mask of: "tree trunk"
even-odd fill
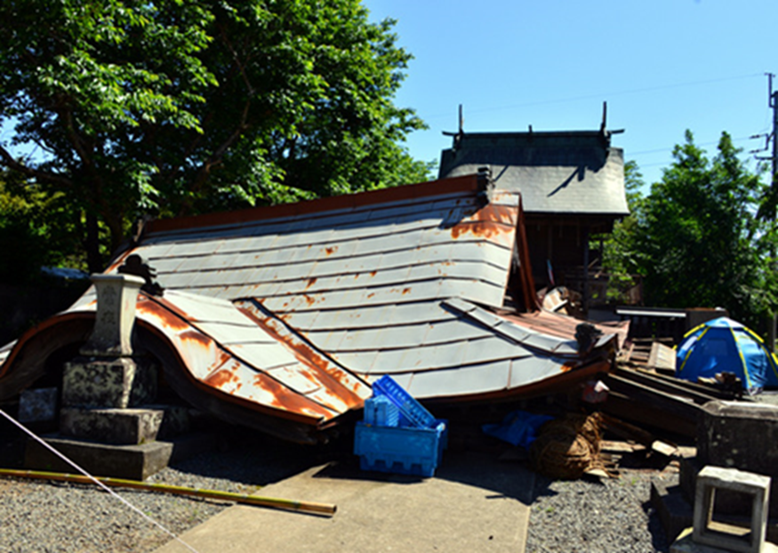
[[[101,273],[103,270],[103,261],[100,253],[99,240],[99,229],[97,216],[93,214],[86,213],[86,232],[85,245],[87,256],[88,269],[90,274]]]

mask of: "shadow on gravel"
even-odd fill
[[[218,445],[216,449],[198,454],[188,459],[177,462],[169,466],[175,470],[200,476],[228,480],[254,486],[262,486],[279,481],[299,473],[321,462],[327,452],[319,446],[310,446],[297,444],[285,441],[248,429],[223,425],[219,430]]]
[[[652,545],[657,553],[669,553],[669,546],[665,532],[658,514],[650,501],[645,501],[642,506],[649,518],[648,530],[652,537]]]

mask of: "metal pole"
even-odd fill
[[[771,186],[774,191],[778,185],[778,91],[773,91],[773,74],[768,73],[769,89],[769,105],[773,111],[772,146],[772,179]],[[767,337],[769,351],[774,352],[776,339],[776,318],[775,314],[771,314],[768,318],[768,328]]]
[[[136,489],[174,494],[229,501],[292,511],[329,516],[333,516],[336,511],[336,505],[265,497],[212,490],[197,489],[163,484],[103,477],[96,477],[98,481],[108,486]],[[0,476],[10,477],[72,482],[84,484],[93,484],[92,480],[84,476],[72,474],[35,471],[28,470],[0,469]]]

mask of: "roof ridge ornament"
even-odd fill
[[[127,257],[122,265],[118,267],[117,272],[121,274],[132,275],[142,278],[145,282],[140,289],[145,293],[156,296],[162,296],[164,291],[157,281],[153,280],[156,275],[156,271],[138,254],[132,254]]]
[[[492,171],[490,166],[483,166],[478,168],[477,178],[478,188],[478,197],[483,203],[485,205],[492,201],[495,188],[495,183],[492,177]]]

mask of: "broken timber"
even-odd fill
[[[701,414],[701,407],[709,401],[720,399],[734,399],[734,395],[718,389],[640,370],[617,367],[615,371],[605,376],[604,381],[610,389],[608,397],[602,408],[605,412],[640,425],[650,426],[689,437],[696,437],[697,422]]]

